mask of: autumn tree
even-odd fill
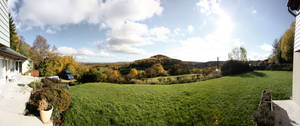
[[[182,63],[173,65],[171,69],[169,70],[169,74],[172,75],[177,75],[190,74],[192,72],[192,68],[188,63],[184,62]]]
[[[246,61],[247,61],[247,52],[245,48],[243,47],[237,47],[233,49],[232,52],[231,51],[228,55],[228,58],[231,60]]]
[[[63,66],[62,70],[68,70],[72,72],[74,76],[80,76],[79,72],[81,65],[77,62],[76,62],[72,56],[63,56],[61,59],[61,64],[62,62]]]
[[[20,45],[19,49],[19,53],[20,53],[25,56],[29,58],[31,58],[31,53],[30,55],[31,49],[32,49],[30,45],[28,44],[27,43],[22,35],[21,37],[20,35],[19,39]]]
[[[20,44],[18,34],[16,32],[16,27],[14,22],[13,19],[9,13],[9,28],[10,32],[9,30],[10,34],[10,48],[18,52],[19,52]]]
[[[48,57],[43,60],[40,65],[40,70],[41,76],[52,76],[57,75],[61,72],[63,67],[63,63],[60,61],[62,61],[60,56],[55,55],[55,56]]]
[[[272,46],[273,46],[272,54],[271,55],[269,59],[269,63],[278,64],[283,63],[283,60],[281,56],[282,51],[281,53],[281,47],[280,49],[281,45],[281,40],[283,39],[277,40],[279,39],[275,39]]]
[[[138,77],[139,79],[147,77],[146,76],[146,72],[143,70],[139,70],[138,73]]]
[[[291,63],[293,62],[294,45],[294,41],[295,27],[295,23],[294,21],[291,25],[291,27],[286,31],[282,37],[280,48],[282,52],[281,55],[281,56],[286,62]]]
[[[132,68],[127,76],[127,77],[129,80],[132,79],[136,79],[138,76],[138,71],[134,68]]]
[[[115,83],[120,83],[125,82],[125,78],[122,76],[118,70],[109,69],[107,70],[103,73],[103,77],[104,81]]]
[[[164,68],[160,63],[156,63],[158,64],[155,64],[151,67],[147,69],[146,68],[146,73],[148,76],[149,77],[154,77],[162,75],[166,75],[167,73],[164,69]]]

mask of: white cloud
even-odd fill
[[[261,49],[265,51],[270,52],[273,50],[273,46],[269,44],[265,43],[259,47],[261,48]]]
[[[133,47],[132,47],[128,45],[122,44],[124,45],[110,45],[106,48],[114,52],[121,53],[131,54],[135,54],[144,55],[145,53],[145,51],[144,50]]]
[[[222,0],[199,0],[198,4],[197,2],[196,5],[200,7],[201,14],[202,13],[203,13],[207,15],[216,14],[222,13],[223,11],[220,7],[220,1]]]
[[[157,27],[149,30],[150,36],[152,36],[152,40],[155,41],[159,41],[166,42],[168,38],[168,37],[171,32],[168,28],[164,27]]]
[[[185,35],[180,28],[175,28],[173,31],[174,35],[177,36],[185,36]]]
[[[103,47],[110,47],[106,50],[127,53],[125,52],[135,53],[142,52],[142,50],[136,47],[139,46],[151,44],[155,41],[165,41],[170,31],[168,28],[162,27],[150,28],[145,24],[139,22],[150,18],[156,15],[160,15],[164,9],[161,6],[160,0],[85,0],[36,0],[24,0],[17,13],[15,13],[17,22],[22,22],[22,26],[28,28],[35,27],[39,27],[46,30],[47,33],[55,33],[55,30],[60,30],[60,27],[72,24],[88,23],[91,24],[98,24],[101,30],[106,29],[106,41],[104,41],[105,45],[100,45]],[[10,8],[14,9],[16,2],[12,2]],[[126,47],[128,51],[122,51],[121,47]]]
[[[56,31],[49,28],[50,29],[48,29],[45,31],[49,34],[55,34],[56,32]]]
[[[69,47],[60,47],[57,49],[57,53],[58,53],[65,56],[77,56],[75,57],[80,56],[82,57],[93,56],[106,57],[113,56],[103,51],[101,51],[97,53],[94,52],[87,48],[76,49]]]
[[[188,32],[192,33],[194,29],[195,28],[191,25],[190,24],[187,28]]]
[[[77,55],[78,51],[76,49],[69,47],[59,47],[58,49],[57,47],[57,52],[63,55],[70,56]]]
[[[17,14],[17,20],[23,22],[27,26],[33,27],[36,26],[40,27],[53,26],[58,26],[72,24],[77,24],[81,23],[86,22],[94,24],[99,24],[99,26],[120,27],[124,25],[125,21],[134,21],[132,22],[141,21],[150,18],[155,15],[160,15],[164,9],[160,5],[160,0],[142,0],[144,1],[136,0],[108,0],[104,1],[96,0],[43,0],[24,0],[21,5]],[[15,9],[17,2],[22,2],[19,0],[9,0],[9,6],[11,10]]]
[[[8,0],[8,7],[11,13],[16,6],[16,3],[20,1],[18,0]]]
[[[256,14],[257,12],[257,10],[252,10],[251,12],[252,14]]]
[[[90,59],[86,56],[76,56],[73,58],[77,61],[82,62],[86,62]]]
[[[222,60],[228,60],[228,53],[236,46],[240,46],[244,44],[237,38],[233,37],[234,24],[231,18],[220,6],[220,0],[200,0],[196,5],[200,8],[201,12],[207,16],[214,16],[215,20],[214,24],[216,28],[213,32],[207,34],[202,37],[191,37],[181,41],[180,42],[178,47],[170,50],[169,53],[173,56],[184,60],[195,61],[205,61],[216,60],[218,56]]]
[[[107,34],[108,38],[105,42],[98,42],[98,48],[101,50],[106,50],[118,53],[134,54],[143,55],[147,53],[142,49],[138,47],[152,44],[155,42],[167,42],[167,41],[169,37],[168,37],[171,32],[168,28],[164,27],[157,27],[150,29],[148,29],[147,25],[133,22],[127,21],[125,25],[123,25],[117,29],[112,28]]]

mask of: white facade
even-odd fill
[[[17,75],[22,73],[22,64],[27,58],[24,56],[13,50],[9,48],[10,46],[9,27],[9,17],[8,13],[7,0],[0,0],[0,87],[1,87],[8,83],[8,81],[13,80]]]
[[[295,52],[300,51],[300,16],[299,14],[296,18],[296,27],[295,36],[294,51],[297,51]]]
[[[27,72],[31,71],[32,69],[32,67],[33,65],[31,60],[27,60],[23,62],[22,61],[21,68],[22,66],[21,73],[24,74]]]
[[[10,47],[10,43],[9,39],[10,41],[9,26],[9,16],[7,4],[7,0],[0,0],[0,45],[8,47]]]
[[[295,30],[296,28],[295,35],[294,51],[294,55],[293,72],[293,100],[295,100],[295,101],[299,106],[300,104],[300,16],[299,14],[296,18],[296,25]]]

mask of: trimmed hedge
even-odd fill
[[[78,82],[82,83],[93,82],[98,82],[103,81],[103,78],[101,72],[99,72],[95,70],[91,70],[87,72],[84,72],[82,76],[79,78]]]
[[[232,60],[228,60],[230,61],[226,61],[221,68],[222,74],[222,75],[226,76],[224,75],[232,75],[239,74],[252,71],[254,70],[249,66],[248,62],[240,61]]]
[[[267,65],[254,66],[252,67],[256,70],[267,70],[282,71],[292,71],[293,69],[293,64],[269,64]]]

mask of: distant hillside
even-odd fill
[[[182,61],[178,59],[171,58],[167,56],[163,55],[157,55],[147,58],[138,60],[131,62],[124,62],[106,63],[84,63],[82,64],[88,65],[92,65],[102,67],[111,67],[120,66],[132,68],[135,68],[139,70],[143,70],[152,66],[155,64],[159,63],[162,64],[165,70],[168,70],[176,64],[184,64],[189,66],[193,68],[202,68],[213,67],[217,66],[218,62],[220,64],[224,64],[225,61],[221,61],[217,62],[218,61],[200,62],[186,61]]]
[[[176,64],[184,64],[184,62],[180,60],[171,58],[163,55],[157,55],[153,56],[149,58],[138,60],[135,61],[129,65],[129,68],[135,68],[139,70],[144,70],[154,65],[155,64],[159,63],[163,66],[165,70],[168,70]]]

